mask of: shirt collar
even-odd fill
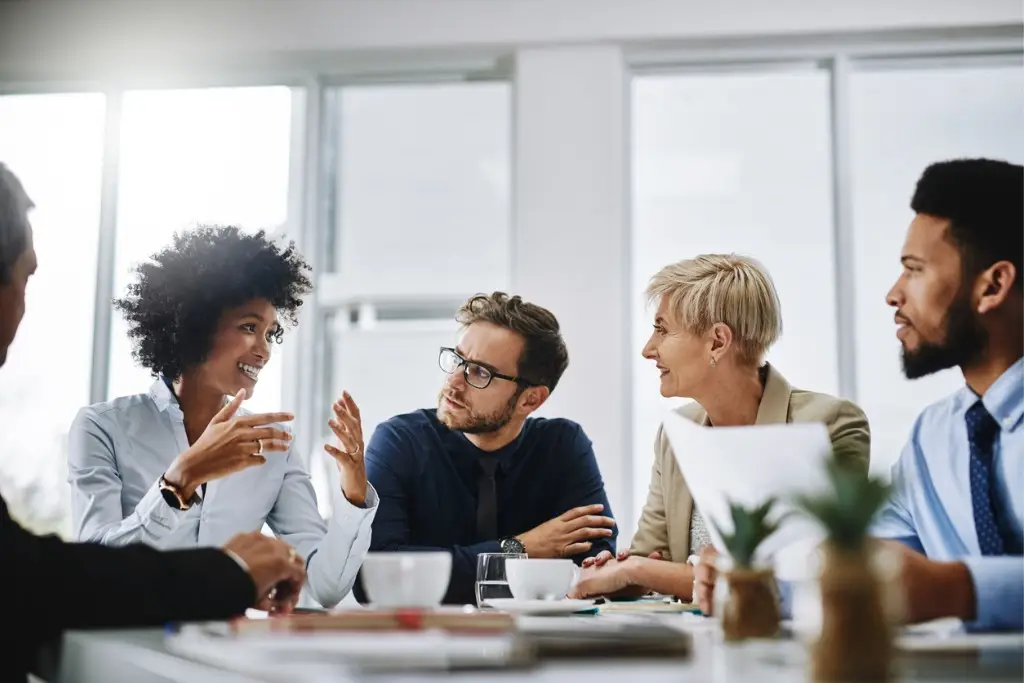
[[[152,399],[160,411],[165,411],[178,416],[183,416],[178,399],[173,391],[173,381],[164,376],[159,376],[150,387],[149,394]],[[229,397],[225,396],[221,405],[225,405],[230,401]]]
[[[520,432],[514,440],[502,448],[497,451],[490,453],[497,457],[501,471],[505,472],[511,467],[522,444],[529,424],[529,419],[524,423]]]
[[[1020,358],[1008,368],[989,388],[981,398],[987,410],[1005,431],[1012,431],[1019,426],[1024,415],[1024,358]]]
[[[159,376],[151,386],[149,392],[150,396],[160,411],[176,412],[181,413],[180,408],[176,397],[171,389],[170,385],[166,378]]]
[[[514,440],[496,451],[484,451],[478,448],[469,440],[465,434],[445,427],[462,445],[466,452],[471,453],[476,457],[484,455],[497,457],[500,471],[507,472],[514,462],[517,454],[524,440],[526,433],[531,426],[532,418],[528,418],[524,423],[523,428]]]

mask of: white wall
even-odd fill
[[[846,2],[810,0],[406,0],[33,0],[21,2],[0,2],[0,76],[30,78],[51,75],[77,76],[183,68],[189,64],[236,63],[266,60],[269,53],[305,53],[471,48],[510,50],[518,46],[560,43],[617,42],[636,43],[750,36],[978,27],[1021,23],[1024,11],[1019,0],[859,0]]]

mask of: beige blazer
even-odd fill
[[[631,548],[631,553],[645,556],[656,551],[661,552],[664,559],[685,562],[689,554],[690,521],[693,507],[692,498],[663,428],[659,427],[655,442],[655,454],[648,496]],[[760,425],[799,422],[822,422],[828,427],[833,445],[850,449],[866,475],[868,468],[870,440],[868,421],[862,410],[852,402],[827,395],[792,388],[778,371],[769,365],[763,394],[755,422]],[[677,408],[677,413],[700,424],[708,424],[707,414],[696,402]]]

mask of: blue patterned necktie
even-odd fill
[[[1004,541],[997,522],[994,480],[993,475],[993,446],[995,438],[999,431],[999,425],[986,409],[980,399],[966,412],[966,422],[970,453],[970,480],[974,520],[979,544],[982,555],[1005,555]]]

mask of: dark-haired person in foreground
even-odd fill
[[[1022,257],[1024,250],[1024,167],[997,161],[976,159],[939,162],[925,169],[910,203],[915,215],[907,233],[901,257],[903,272],[885,299],[894,308],[906,377],[914,379],[951,367],[960,367],[967,385],[925,409],[913,424],[909,441],[893,469],[893,495],[876,520],[873,535],[896,541],[891,545],[901,552],[908,623],[955,616],[976,630],[1021,630],[1024,625],[1024,558],[1021,551],[1024,520],[1024,296]],[[698,596],[702,611],[711,609],[716,572],[703,560],[696,570]]]
[[[302,563],[286,543],[257,533],[235,535],[221,549],[211,548],[163,553],[141,544],[109,549],[97,544],[68,544],[53,536],[38,537],[23,529],[10,515],[4,501],[0,497],[0,555],[6,588],[5,608],[8,618],[17,620],[5,636],[4,658],[0,659],[0,681],[23,680],[41,647],[68,629],[157,626],[166,622],[222,619],[236,616],[257,603],[264,608],[290,609],[304,578]],[[33,205],[17,178],[0,162],[0,365],[4,364],[25,310],[25,290],[37,264],[28,214]],[[288,598],[276,592],[281,581],[289,585]]]
[[[393,417],[375,430],[366,451],[367,472],[381,499],[373,530],[373,551],[449,550],[453,555],[452,574],[445,603],[474,603],[477,557],[480,553],[525,552],[535,558],[573,558],[577,563],[604,550],[614,552],[615,526],[591,443],[579,425],[569,420],[528,417],[545,403],[568,365],[568,354],[555,316],[548,310],[500,292],[472,297],[458,310],[457,319],[463,328],[456,347],[440,349],[439,364],[448,377],[440,392],[437,408]],[[357,583],[356,596],[365,600]]]
[[[233,227],[204,227],[178,234],[173,243],[137,267],[137,280],[115,304],[127,320],[136,360],[156,377],[148,392],[82,408],[71,427],[68,463],[74,526],[79,539],[118,545],[139,541],[164,549],[218,545],[237,532],[259,530],[265,524],[295,548],[307,566],[309,595],[326,608],[336,605],[350,590],[369,544],[377,497],[366,478],[358,407],[346,393],[336,404],[330,425],[342,447],[324,446],[340,466],[342,495],[335,502],[331,519],[325,524],[319,512],[311,481],[298,453],[291,449],[291,434],[282,423],[293,419],[288,413],[248,414],[239,407],[255,390],[261,370],[271,359],[271,347],[282,339],[282,320],[293,325],[304,295],[311,289],[307,264],[291,244],[281,247],[262,233],[246,234]]]

